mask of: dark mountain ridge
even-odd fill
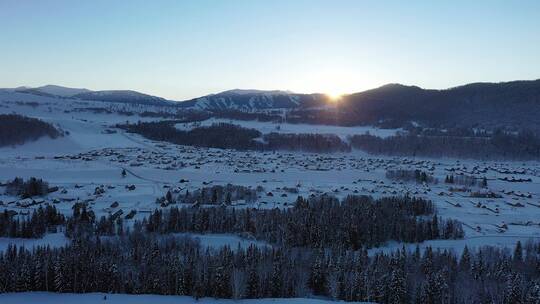
[[[470,127],[479,126],[492,127],[506,125],[518,126],[531,125],[540,126],[540,79],[531,81],[518,81],[498,83],[475,83],[443,90],[434,90],[424,89],[414,86],[407,86],[396,84],[386,85],[375,89],[349,95],[344,97],[339,107],[339,111],[344,117],[346,124],[370,124],[390,121],[398,125],[413,121],[433,126],[450,126],[457,125]]]

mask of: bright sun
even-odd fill
[[[342,98],[343,94],[335,92],[327,92],[326,95],[332,103],[333,102],[337,102]]]

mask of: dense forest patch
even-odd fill
[[[34,141],[44,136],[48,136],[51,138],[56,138],[62,135],[53,125],[37,119],[14,114],[0,114],[0,147],[5,146],[22,144],[29,141]]]
[[[484,159],[513,159],[517,160],[540,159],[540,137],[533,132],[525,131],[515,134],[498,131],[493,134],[487,135],[455,136],[451,136],[438,134],[433,136],[429,135],[407,134],[409,135],[399,135],[383,138],[367,134],[350,136],[351,147],[375,154],[403,156],[451,157],[463,158]]]
[[[171,224],[185,224],[181,221],[169,221],[176,211],[169,213],[166,222],[155,222],[164,219],[161,214],[153,214],[152,220],[137,223],[129,230],[114,230],[115,237],[100,238],[100,229],[106,228],[108,223],[118,224],[109,220],[96,222],[87,211],[76,208],[68,226],[78,231],[71,234],[72,242],[60,248],[36,247],[31,250],[12,246],[0,254],[0,292],[46,291],[83,293],[88,292],[106,292],[136,294],[188,295],[196,297],[237,298],[267,298],[321,296],[348,301],[365,301],[385,303],[534,303],[540,296],[540,272],[537,266],[540,262],[540,244],[517,244],[513,253],[493,247],[485,247],[472,251],[465,247],[461,255],[452,252],[435,250],[428,246],[423,252],[417,247],[416,251],[399,250],[392,253],[380,253],[370,256],[365,245],[353,251],[340,246],[332,249],[282,246],[237,248],[205,249],[191,238],[166,235],[151,231],[151,227],[160,229],[175,230],[174,226],[167,228]],[[415,214],[429,212],[423,203],[408,201],[409,207],[398,204],[406,213]],[[224,225],[234,225],[243,230],[249,230],[251,224],[264,227],[264,223],[252,222],[252,216],[236,223],[224,221]],[[205,215],[199,212],[192,220],[204,223]],[[369,236],[373,230],[358,226]],[[300,209],[311,208],[302,201]],[[248,216],[250,211],[246,209],[242,216]],[[308,211],[307,217],[312,219],[313,215]],[[93,227],[99,229],[89,233]],[[300,228],[305,222],[295,226]]]
[[[24,179],[18,177],[6,183],[6,188],[5,193],[9,195],[18,196],[22,198],[30,198],[34,196],[41,196],[45,195],[51,191],[59,188],[55,187],[50,188],[47,182],[37,178],[32,177],[25,181]]]
[[[32,215],[25,218],[19,219],[14,212],[6,210],[0,213],[0,236],[4,237],[19,238],[40,238],[47,232],[56,232],[57,226],[64,224],[65,219],[63,215],[57,211],[57,209],[53,206],[48,205],[44,208],[40,207],[32,213]]]
[[[174,127],[174,121],[165,121],[163,122],[147,122],[143,123],[119,125],[119,127],[133,133],[137,133],[151,140],[166,141],[176,144],[202,147],[243,150],[257,150],[261,151],[276,150],[281,150],[315,152],[337,152],[350,151],[350,147],[345,143],[336,135],[318,134],[288,134],[272,133],[263,135],[260,131],[231,124],[225,123],[217,123],[210,126],[200,127],[194,128],[190,130],[179,130]]]
[[[377,247],[389,241],[418,242],[433,239],[454,239],[463,237],[463,231],[460,223],[454,220],[439,218],[434,209],[432,202],[423,199],[406,197],[389,197],[376,200],[367,196],[349,196],[341,201],[331,196],[321,196],[308,199],[298,198],[293,208],[283,209],[244,209],[228,208],[222,205],[212,208],[203,208],[198,206],[177,208],[173,207],[167,210],[157,210],[147,218],[135,224],[144,227],[147,232],[164,234],[189,232],[198,233],[230,233],[249,236],[273,244],[286,247],[335,248],[356,250],[363,247]],[[83,208],[68,220],[67,234],[72,235],[110,235],[122,230],[115,218],[103,218],[96,224],[92,215]],[[84,221],[79,219],[84,213]]]
[[[256,148],[258,144],[254,139],[261,136],[260,132],[256,130],[223,123],[210,126],[197,128],[187,131],[175,129],[173,121],[163,121],[161,122],[152,122],[132,124],[120,125],[119,127],[131,132],[139,134],[149,139],[153,140],[170,142],[176,144],[202,147],[217,148],[227,148],[243,150]]]

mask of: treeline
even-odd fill
[[[0,214],[0,236],[14,238],[39,238],[48,232],[56,232],[57,226],[65,224],[65,217],[53,206],[48,205],[44,208],[40,207],[31,214],[31,216],[23,217],[16,215],[16,212],[5,210]]]
[[[0,236],[14,238],[40,238],[49,232],[57,232],[61,227],[67,237],[74,239],[90,236],[110,236],[123,235],[125,228],[122,217],[114,215],[102,216],[98,219],[92,210],[88,210],[85,204],[77,203],[73,207],[73,214],[67,218],[54,207],[48,204],[44,207],[41,206],[33,211],[31,215],[21,215],[14,211],[7,209],[0,213]]]
[[[324,195],[319,197],[313,197],[307,200],[299,196],[294,207],[286,209],[240,209],[220,207],[206,208],[193,207],[160,209],[141,221],[135,221],[135,225],[144,227],[145,231],[163,234],[191,232],[196,233],[231,233],[254,238],[276,245],[291,248],[307,247],[314,248],[338,248],[355,250],[365,247],[371,248],[383,245],[388,241],[411,242],[420,242],[432,239],[454,239],[463,237],[463,231],[460,223],[452,219],[444,220],[437,216],[432,202],[420,198],[402,197],[391,197],[376,199],[366,196],[349,196],[340,201],[334,197]],[[74,204],[73,215],[66,219],[62,218],[61,223],[65,223],[65,232],[68,237],[76,239],[85,236],[123,235],[126,228],[121,217],[114,214],[97,219],[93,211],[87,209],[86,204]],[[28,220],[20,222],[19,226],[28,226]]]
[[[261,185],[255,189],[248,187],[237,185],[228,184],[226,185],[216,185],[209,187],[203,187],[190,192],[187,188],[183,194],[180,190],[173,189],[173,191],[168,190],[165,196],[157,199],[155,202],[163,206],[177,203],[190,204],[208,204],[217,205],[222,204],[227,205],[231,205],[233,201],[243,200],[246,203],[252,203],[257,200],[258,192],[264,191],[263,190]]]
[[[273,122],[283,122],[283,119],[278,110],[277,113],[271,113],[257,112],[245,112],[234,110],[220,110],[218,111],[213,111],[212,117],[220,118],[238,120],[249,121],[256,120],[254,121]]]
[[[243,150],[257,150],[261,151],[274,150],[286,150],[316,152],[325,152],[350,151],[349,145],[344,142],[336,135],[318,134],[288,134],[272,133],[263,135],[258,130],[246,128],[236,125],[224,123],[219,123],[209,126],[193,128],[187,131],[179,130],[174,127],[174,121],[167,121],[163,122],[140,122],[136,124],[127,124],[117,126],[130,132],[139,134],[151,140],[164,141],[170,142],[176,144],[202,147]]]
[[[410,133],[397,135],[384,138],[367,134],[349,136],[347,143],[337,136],[332,134],[290,134],[276,133],[262,134],[257,130],[225,123],[215,124],[211,126],[194,128],[188,131],[179,130],[174,127],[174,121],[164,121],[122,125],[118,126],[128,131],[140,134],[149,139],[169,142],[177,144],[203,147],[258,151],[279,150],[302,151],[319,153],[338,152],[347,152],[354,148],[374,154],[380,154],[406,156],[451,157],[485,159],[538,159],[540,155],[540,137],[531,131],[523,131],[516,133],[507,132],[500,130],[491,133],[469,129],[450,129],[449,133],[436,130],[424,129],[420,131],[412,128]]]
[[[472,158],[481,159],[538,159],[540,156],[540,137],[531,132],[527,131],[520,132],[516,134],[507,133],[502,131],[497,131],[488,138],[482,135],[469,137],[445,136],[427,136],[410,134],[408,135],[400,135],[382,138],[366,134],[362,135],[355,135],[350,137],[350,143],[353,148],[360,149],[375,154],[397,155],[404,156],[452,157]]]
[[[30,198],[34,196],[42,196],[50,192],[49,184],[41,179],[33,177],[30,178],[26,181],[19,177],[18,177],[13,180],[6,183],[5,185],[6,187],[5,194],[16,196],[20,196],[22,198]]]
[[[428,304],[467,303],[538,303],[540,296],[540,245],[530,243],[523,248],[519,242],[511,256],[507,251],[490,246],[473,252],[465,248],[460,256],[448,251],[435,251],[428,247],[423,252],[418,249],[412,252],[401,250],[389,254],[379,253],[370,256],[364,247],[360,251],[274,248],[250,246],[246,249],[224,247],[218,250],[202,250],[197,243],[188,238],[162,237],[145,232],[139,225],[134,230],[114,239],[88,238],[77,239],[62,248],[38,247],[31,250],[11,246],[0,254],[0,292],[49,291],[67,293],[105,292],[135,294],[187,295],[196,297],[237,298],[281,298],[321,296],[348,301],[367,301],[381,303],[423,303]]]
[[[422,136],[431,136],[454,137],[481,137],[488,138],[494,133],[483,129],[482,129],[455,127],[440,129],[442,128],[428,128],[419,126],[415,126],[410,123],[403,128],[410,134]],[[503,132],[502,129],[497,132]]]
[[[0,114],[0,147],[5,146],[22,144],[29,141],[34,141],[44,136],[48,136],[51,138],[56,138],[62,135],[53,125],[37,119],[14,114]]]
[[[119,125],[119,127],[124,129],[130,132],[139,134],[149,139],[153,140],[170,142],[176,144],[202,147],[243,150],[256,148],[258,144],[254,139],[262,135],[258,130],[244,128],[235,125],[222,123],[206,127],[195,128],[189,131],[179,130],[174,127],[174,122],[167,121],[161,122],[141,122],[134,124]]]
[[[122,217],[123,211],[113,213],[106,216],[102,215],[101,217],[97,218],[94,211],[88,209],[86,203],[78,203],[73,206],[73,215],[67,218],[65,228],[65,235],[72,239],[77,239],[98,236],[122,236],[129,228],[129,226],[124,225],[124,221]],[[124,217],[127,219],[129,214]],[[134,216],[136,213],[132,213]]]
[[[473,176],[462,174],[455,175],[451,174],[450,175],[446,175],[445,179],[445,183],[449,184],[453,184],[467,186],[478,186],[483,188],[487,187],[487,178],[485,177],[481,178],[481,179]]]
[[[289,150],[296,151],[319,152],[350,152],[351,148],[348,144],[344,142],[337,136],[333,134],[285,134],[272,132],[263,136],[264,142],[265,142],[264,149],[269,150]]]
[[[296,124],[330,125],[343,126],[348,127],[362,125],[367,125],[370,123],[366,123],[357,119],[357,113],[341,111],[337,109],[295,109],[286,113],[284,122]]]
[[[374,247],[382,245],[390,240],[404,242],[420,242],[431,239],[453,239],[463,237],[463,231],[460,223],[453,220],[442,220],[435,214],[432,202],[418,198],[402,197],[392,197],[376,199],[366,196],[350,196],[340,201],[334,197],[320,196],[306,200],[301,197],[298,198],[294,207],[287,209],[240,209],[218,208],[173,208],[166,210],[157,210],[142,223],[148,232],[157,232],[164,234],[182,232],[211,233],[232,233],[248,235],[267,242],[289,248],[296,247],[358,249],[364,247]]]
[[[388,179],[400,181],[414,181],[418,183],[431,183],[435,184],[438,183],[438,180],[430,174],[422,170],[417,169],[413,170],[399,169],[394,169],[390,170],[387,170],[385,175]]]

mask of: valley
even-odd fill
[[[534,246],[540,239],[540,162],[536,160],[490,160],[374,155],[354,148],[349,152],[318,153],[284,150],[245,150],[209,148],[148,139],[136,133],[128,132],[117,125],[161,121],[161,117],[147,116],[142,113],[172,113],[181,119],[173,126],[182,132],[223,123],[256,130],[261,133],[336,135],[346,143],[350,136],[368,134],[383,138],[409,132],[404,129],[385,129],[374,126],[350,127],[326,125],[295,124],[272,121],[256,121],[214,117],[189,121],[193,113],[180,111],[168,105],[145,105],[82,100],[4,91],[0,96],[0,114],[17,114],[39,119],[58,129],[63,135],[55,138],[45,136],[35,141],[0,148],[0,211],[19,221],[25,221],[41,208],[51,207],[71,221],[81,209],[95,217],[98,233],[104,242],[122,242],[124,231],[138,230],[141,225],[149,225],[150,218],[184,210],[195,219],[205,210],[225,210],[224,218],[235,216],[233,212],[271,212],[275,210],[297,210],[299,197],[311,200],[325,199],[346,200],[350,197],[377,199],[417,198],[432,202],[435,214],[442,221],[457,221],[463,237],[419,236],[424,240],[417,242],[397,241],[391,238],[380,244],[362,247],[369,258],[392,255],[402,250],[413,256],[417,250],[462,255],[467,250],[475,252],[487,247],[509,252],[517,246]],[[262,238],[260,230],[254,232],[225,228],[220,232],[212,228],[202,228],[194,221],[195,229],[187,228],[160,233],[165,242],[186,242],[189,246],[218,255],[231,249],[234,255],[255,250],[270,252],[289,246]],[[8,252],[14,248],[36,250],[45,246],[53,249],[70,248],[80,241],[71,228],[60,226],[36,238],[0,237],[0,252]],[[39,196],[22,197],[6,191],[17,176],[26,181],[34,177],[47,183],[49,193]],[[275,293],[280,296],[311,296],[299,284],[294,293]],[[232,287],[233,297],[244,297],[241,283]],[[333,286],[320,293],[339,298]],[[419,223],[431,216],[429,212],[416,218]],[[349,300],[374,299],[369,297],[348,297]],[[230,296],[227,290],[215,296]],[[78,291],[74,286],[65,290]],[[9,303],[18,303],[15,297]]]

